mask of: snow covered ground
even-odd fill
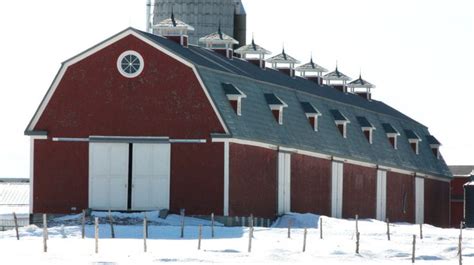
[[[94,226],[89,224],[86,227],[86,239],[81,239],[81,227],[73,224],[79,216],[69,216],[56,221],[66,223],[49,228],[48,252],[43,254],[42,237],[42,229],[32,225],[20,229],[21,240],[16,241],[14,229],[0,233],[1,264],[154,264],[158,263],[195,264],[221,263],[230,264],[260,264],[264,263],[279,264],[309,263],[318,264],[411,264],[412,235],[417,234],[416,257],[416,264],[457,264],[457,249],[459,229],[442,229],[427,225],[423,226],[423,239],[419,239],[419,226],[408,224],[391,224],[391,241],[387,240],[385,223],[374,220],[359,220],[360,244],[360,255],[355,255],[355,221],[323,217],[323,239],[319,238],[318,216],[310,214],[286,216],[277,221],[272,228],[255,227],[252,245],[252,252],[248,254],[248,227],[215,227],[216,238],[212,238],[208,221],[191,218],[186,218],[185,238],[180,238],[180,216],[171,215],[166,219],[157,218],[157,213],[148,213],[147,217],[152,223],[149,228],[148,252],[144,254],[142,234],[143,227],[137,223],[133,225],[115,225],[116,239],[110,239],[110,226],[105,223],[100,224],[99,254],[94,254]],[[474,230],[466,228],[463,232],[463,264],[474,264]],[[306,252],[302,253],[303,239],[303,229],[299,228],[292,229],[290,239],[287,238],[287,227],[289,218],[296,227],[309,227],[308,231]],[[203,224],[203,238],[201,250],[197,250],[198,224]],[[115,215],[115,219],[128,218],[139,220],[144,215],[137,213],[133,216]],[[106,213],[93,213],[101,217],[101,221],[106,222]]]

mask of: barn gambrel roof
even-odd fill
[[[406,134],[399,136],[398,148],[394,149],[387,139],[385,124],[389,124],[397,132],[410,130],[423,137],[430,135],[427,127],[380,101],[374,100],[369,101],[355,94],[341,92],[325,85],[321,85],[300,77],[293,78],[274,69],[262,69],[242,59],[229,59],[209,49],[192,45],[186,48],[166,38],[130,28],[129,30],[156,44],[194,66],[220,116],[228,129],[229,133],[226,137],[254,141],[307,151],[390,167],[413,171],[443,178],[450,178],[451,174],[443,158],[438,159],[433,154],[427,141],[420,142],[420,154],[416,155],[412,150]],[[358,123],[347,124],[347,138],[343,139],[334,123],[334,118],[330,110],[336,110],[342,112],[349,121],[356,121],[358,116],[364,117],[376,128],[384,128],[373,132],[373,144],[368,143]],[[242,116],[237,116],[232,108],[222,87],[223,82],[238,87],[247,97],[242,103]],[[288,106],[285,110],[283,125],[276,123],[266,101],[265,94],[274,94]],[[316,107],[323,117],[318,121],[318,134],[307,125],[307,119],[300,102],[307,102]],[[35,132],[26,130],[27,135]]]

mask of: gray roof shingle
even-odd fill
[[[433,155],[427,140],[419,144],[420,155],[416,155],[412,150],[406,134],[400,136],[397,149],[392,148],[385,133],[397,133],[406,129],[418,135],[431,135],[425,126],[380,101],[375,100],[369,101],[351,93],[343,93],[326,85],[320,85],[300,77],[293,78],[273,69],[262,69],[239,58],[228,59],[217,53],[204,48],[190,45],[187,49],[176,43],[153,34],[137,31],[147,38],[195,65],[197,70],[217,109],[233,137],[283,146],[381,165],[413,171],[446,178],[450,178],[451,174],[443,158],[438,159]],[[342,137],[334,123],[332,110],[337,110],[350,121],[355,120],[359,117],[364,117],[375,127],[384,130],[373,130],[373,144],[368,143],[361,131],[358,123],[347,124],[347,139]],[[222,86],[224,82],[239,88],[248,97],[242,103],[242,116],[237,116],[228,102],[225,92]],[[268,109],[268,94],[278,95],[278,100],[287,104],[284,124],[280,125],[274,122],[274,117]],[[307,102],[317,107],[322,116],[318,123],[318,133],[315,133],[308,122],[301,102]]]

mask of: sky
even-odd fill
[[[286,53],[306,63],[312,54],[315,62],[330,70],[334,70],[337,60],[340,71],[356,79],[361,71],[363,78],[377,86],[372,97],[386,103],[427,126],[432,134],[442,143],[441,152],[448,164],[474,164],[474,87],[471,80],[474,75],[474,2],[470,0],[289,0],[243,0],[247,15],[247,40],[254,34],[256,43],[277,54],[285,46]],[[0,67],[0,177],[29,177],[29,138],[22,134],[50,85],[62,62],[130,26],[145,30],[145,0],[84,0],[80,1],[64,0],[24,0],[20,1],[0,1],[0,22],[2,35],[0,48],[3,52]]]

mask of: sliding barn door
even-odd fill
[[[89,207],[93,209],[102,210],[127,210],[128,176],[128,172],[129,144],[115,143],[89,143]]]
[[[332,207],[331,211],[332,213],[332,217],[341,218],[342,218],[342,213],[343,191],[343,163],[341,162],[333,161],[332,164],[332,199],[331,203]]]
[[[154,144],[144,143],[133,143],[132,188],[132,210],[139,210],[162,209],[169,209],[170,193],[170,143],[158,143]]]

